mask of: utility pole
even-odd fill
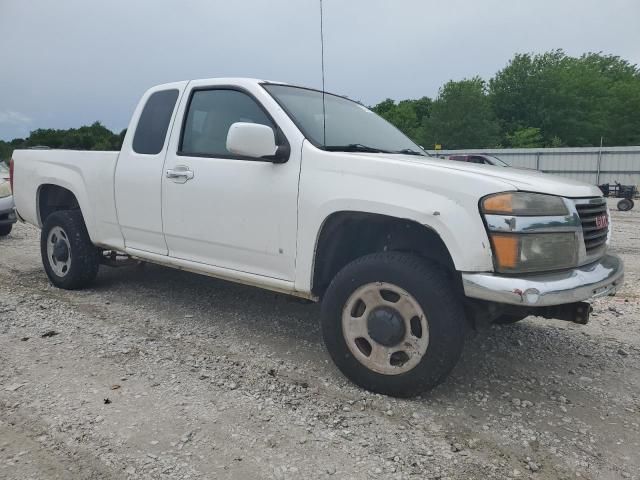
[[[603,141],[603,137],[601,136],[600,142],[600,146],[598,154],[597,165],[596,181],[596,185],[599,185],[600,183],[601,165],[602,155]]]

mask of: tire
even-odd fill
[[[341,372],[354,383],[372,392],[401,397],[413,396],[433,388],[443,381],[456,364],[462,352],[467,325],[460,295],[444,269],[415,255],[398,252],[385,252],[364,256],[345,266],[332,281],[324,296],[321,317],[324,341],[331,357]],[[393,344],[402,335],[383,336],[385,344],[376,343],[372,335],[380,336],[378,315],[388,315],[388,309],[397,311],[399,318],[404,319],[405,331],[403,340]],[[358,325],[357,329],[359,333],[366,323],[365,337],[349,340],[355,336],[345,325]],[[377,364],[372,360],[381,349],[393,352],[390,357],[382,356],[383,362]],[[367,301],[363,303],[364,313],[359,312],[363,307],[352,300],[366,293],[359,292],[366,292]],[[407,320],[412,313],[400,314],[400,310],[407,312],[407,304],[419,314]],[[368,298],[379,299],[384,294],[387,298],[378,306]],[[350,320],[357,320],[355,324],[344,321],[343,315]],[[365,356],[368,350],[371,346],[369,357]],[[397,293],[400,299],[393,302]],[[406,350],[401,354],[397,349]],[[365,304],[371,303],[372,309]]]
[[[632,209],[635,203],[631,200],[626,198],[621,200],[617,203],[617,207],[619,211],[628,211]]]
[[[69,290],[80,289],[87,287],[95,280],[99,269],[100,261],[100,252],[91,242],[81,212],[77,210],[65,210],[52,213],[46,218],[41,233],[41,255],[44,268],[52,284],[56,287]],[[64,260],[65,249],[68,255]]]
[[[504,325],[517,323],[518,322],[528,317],[528,315],[527,315],[502,314],[504,315],[501,315],[493,321],[493,323],[498,324]]]
[[[12,230],[13,226],[12,224],[7,224],[9,225],[4,225],[0,226],[0,237],[9,235]]]

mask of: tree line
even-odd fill
[[[13,150],[38,147],[44,147],[64,149],[95,150],[119,150],[122,144],[126,130],[119,133],[114,133],[99,122],[95,122],[91,125],[68,129],[39,129],[32,131],[26,139],[19,138],[6,142],[0,140],[0,160],[8,161],[12,154]]]
[[[518,54],[488,82],[478,77],[456,81],[450,81],[441,87],[435,100],[427,97],[397,102],[388,99],[374,106],[373,110],[388,120],[425,148],[433,148],[438,143],[445,149],[511,147],[516,148],[598,146],[602,137],[606,145],[624,146],[640,144],[640,71],[638,67],[617,56],[589,53],[576,57],[567,56],[561,49],[541,54]]]
[[[398,101],[386,99],[371,108],[417,142],[429,150],[440,144],[444,149],[510,147],[517,148],[598,146],[602,138],[604,144],[619,146],[640,145],[640,68],[617,56],[592,53],[573,58],[560,49],[540,54],[517,54],[488,82],[479,77],[448,82],[441,87],[436,98],[425,97]],[[119,150],[126,130],[115,134],[98,122],[91,125],[69,130],[39,129],[31,132],[29,137],[0,143],[0,160],[8,160],[13,149],[43,146],[54,148],[97,150]]]

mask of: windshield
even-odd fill
[[[511,166],[509,164],[503,161],[497,157],[493,156],[489,156],[486,158],[489,158],[493,163],[493,164],[497,166],[507,167]]]
[[[419,155],[426,155],[422,149],[396,128],[367,108],[353,101],[326,92],[324,110],[322,92],[305,88],[274,84],[263,84],[263,86],[285,110],[307,138],[315,145],[326,150],[357,151],[376,153],[401,153]],[[323,120],[323,112],[327,114]]]

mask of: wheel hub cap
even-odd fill
[[[53,248],[53,254],[56,260],[60,262],[66,262],[69,257],[69,250],[67,244],[60,238],[55,244]]]
[[[52,228],[48,234],[47,239],[46,248],[47,260],[54,274],[60,277],[64,277],[69,271],[72,260],[72,254],[69,239],[65,231],[61,227],[57,226]]]
[[[369,315],[367,321],[368,333],[372,340],[384,346],[389,347],[396,345],[402,341],[406,334],[406,326],[404,320],[398,311],[391,307],[383,306],[374,309]]]
[[[382,282],[373,282],[361,286],[354,291],[346,301],[342,314],[342,330],[345,342],[352,355],[369,370],[386,375],[398,375],[409,371],[418,365],[426,352],[429,344],[429,328],[427,318],[420,305],[413,296],[403,289],[390,283]]]

